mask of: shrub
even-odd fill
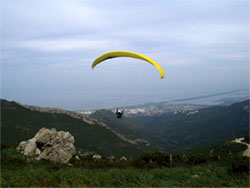
[[[4,149],[14,147],[14,145],[4,142],[1,142],[0,145],[1,145],[1,149]]]
[[[204,163],[208,161],[209,160],[209,156],[208,155],[199,153],[200,154],[189,154],[187,157],[187,162],[188,164],[192,164],[192,165]]]
[[[70,161],[70,163],[74,165],[76,167],[82,167],[90,169],[108,168],[114,168],[112,167],[119,168],[126,168],[131,167],[131,161],[129,160],[125,161],[115,160],[104,159],[106,158],[98,159],[99,160],[92,159],[92,156],[79,156],[79,160],[74,157],[76,156],[73,156]]]
[[[133,165],[138,168],[142,168],[147,167],[148,163],[144,160],[140,158],[136,159],[135,158]]]
[[[243,142],[250,144],[249,139],[249,135],[245,135],[244,138]]]
[[[233,174],[240,173],[248,173],[249,171],[249,158],[247,157],[239,157],[235,158],[233,161],[232,159],[231,166],[231,171]]]
[[[183,154],[173,154],[173,159],[174,163],[185,163],[187,160],[187,155]]]
[[[170,155],[166,153],[162,152],[150,152],[142,155],[134,161],[134,165],[137,167],[142,168],[144,167],[148,168],[152,168],[166,166],[170,166]]]

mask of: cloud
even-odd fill
[[[2,6],[3,14],[2,20],[3,34],[5,36],[11,36],[15,38],[21,37],[26,38],[31,38],[35,36],[54,35],[59,35],[63,33],[71,33],[80,29],[83,31],[88,30],[93,27],[98,27],[105,23],[101,16],[99,11],[95,8],[79,2],[77,1],[57,1],[59,0],[51,1],[37,1],[35,2],[27,0],[21,1],[23,2],[10,0],[11,1],[4,1]]]
[[[117,1],[111,0],[99,1],[87,0],[83,1],[79,0],[44,0],[40,1],[24,0],[2,0],[2,9],[1,28],[2,34],[1,59],[2,63],[4,92],[6,96],[18,95],[19,91],[26,94],[26,90],[31,91],[36,84],[44,86],[44,92],[54,93],[63,100],[68,96],[62,96],[62,91],[71,88],[71,83],[78,81],[74,91],[81,93],[87,89],[89,97],[102,86],[103,101],[112,90],[129,93],[131,97],[137,93],[155,93],[155,88],[161,88],[156,92],[166,96],[170,93],[174,95],[180,95],[182,88],[186,88],[191,93],[195,86],[210,84],[211,87],[222,88],[226,85],[236,87],[237,83],[245,83],[246,73],[249,68],[249,1],[223,0],[211,0],[207,1],[189,0],[180,2],[175,0],[165,0],[149,1],[135,0]],[[167,79],[158,82],[159,73],[147,64],[140,64],[133,60],[124,58],[113,60],[94,71],[90,72],[90,66],[95,58],[107,51],[124,50],[133,51],[147,55],[158,62],[167,73]],[[31,70],[37,72],[31,77],[27,76],[25,80],[23,75],[29,75]],[[54,85],[50,87],[45,86],[53,79]],[[17,91],[10,85],[21,85]],[[45,82],[42,76],[50,72]],[[141,97],[146,97],[155,96],[145,94]],[[214,71],[212,80],[210,71]],[[123,85],[118,81],[122,77]],[[124,93],[124,100],[129,100]],[[56,86],[61,87],[58,93]],[[31,82],[37,78],[37,83]],[[239,75],[233,79],[232,75]],[[70,93],[68,98],[73,97]],[[137,70],[138,66],[141,71]],[[67,86],[63,83],[67,82]]]
[[[104,49],[108,48],[113,45],[117,45],[116,42],[107,40],[98,40],[78,39],[69,39],[63,38],[61,39],[42,39],[25,41],[21,46],[21,47],[30,49],[34,50],[49,51],[51,52],[56,51],[63,51],[82,50],[92,50],[97,48]]]

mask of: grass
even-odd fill
[[[104,160],[99,161],[95,161],[88,159],[81,158],[80,162],[73,161],[73,166],[52,163],[44,160],[38,161],[32,160],[32,157],[25,157],[18,153],[14,147],[8,146],[3,146],[1,152],[1,186],[4,187],[73,187],[173,187],[171,186],[185,187],[249,187],[249,173],[233,173],[229,164],[216,161],[207,162],[195,165],[190,165],[186,164],[181,166],[172,167],[138,168],[135,166],[133,161],[126,161],[108,162]]]
[[[43,186],[49,186],[58,187],[71,186],[75,187],[88,186],[100,187],[105,186],[109,187],[117,186],[126,187],[143,186],[163,187],[170,186],[183,186],[200,187],[204,186],[213,187],[244,187],[249,185],[249,180],[247,176],[235,177],[230,175],[227,168],[215,165],[195,166],[188,168],[176,167],[178,168],[158,168],[149,170],[145,169],[128,168],[124,169],[110,168],[112,169],[94,169],[92,170],[79,168],[69,167],[60,168],[53,171],[49,171],[44,168],[35,168],[29,165],[19,170],[3,170],[1,180],[3,187],[20,187]]]

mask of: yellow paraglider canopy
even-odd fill
[[[92,69],[94,69],[95,66],[103,61],[111,58],[122,57],[128,57],[140,59],[148,62],[155,66],[159,71],[162,79],[164,78],[165,74],[163,70],[157,62],[156,62],[152,59],[148,57],[141,54],[135,53],[136,52],[120,51],[112,51],[114,52],[109,52],[102,55],[96,59],[95,60],[92,65]]]

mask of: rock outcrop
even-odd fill
[[[27,141],[22,141],[17,148],[21,153],[27,156],[35,156],[35,159],[39,160],[42,159],[50,160],[50,161],[62,163],[68,163],[74,154],[76,154],[76,150],[74,146],[74,138],[69,132],[59,131],[53,128],[51,129],[41,128],[37,133],[34,137],[35,138],[30,139]]]

